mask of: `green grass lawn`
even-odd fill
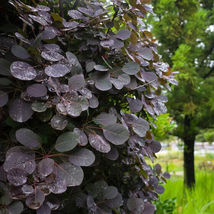
[[[183,177],[182,173],[177,173],[183,171],[183,161],[181,152],[178,152],[165,155],[159,155],[157,162],[161,163],[163,167],[163,170],[168,170],[172,175],[171,179],[164,185],[166,191],[160,197],[160,202],[164,204],[163,202],[166,201],[166,202],[175,199],[175,208],[173,214],[214,214],[214,154],[208,154],[205,156],[195,156],[196,176],[196,186],[194,190],[189,190],[184,188],[183,181]],[[161,208],[156,214],[170,214],[172,213]]]

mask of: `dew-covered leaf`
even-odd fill
[[[63,55],[62,55],[59,53],[52,50],[46,50],[42,51],[41,55],[44,59],[48,61],[55,62],[62,60],[64,58]]]
[[[47,95],[47,88],[42,84],[37,83],[33,84],[27,87],[27,93],[29,96],[37,98],[42,97]]]
[[[37,10],[42,11],[46,11],[46,12],[50,11],[50,8],[48,6],[42,5],[37,5],[36,8]]]
[[[45,177],[49,175],[53,172],[54,166],[54,160],[50,158],[45,158],[39,162],[38,167],[38,171],[41,176]]]
[[[88,16],[92,17],[94,13],[92,9],[91,8],[79,7],[78,6],[78,10]]]
[[[128,131],[123,125],[119,124],[110,124],[112,125],[105,126],[103,130],[103,133],[106,139],[112,143],[116,145],[120,145],[125,143],[128,139],[129,137],[129,133]]]
[[[35,192],[27,197],[25,202],[27,206],[28,207],[34,210],[36,210],[40,207],[41,207],[45,199],[45,196],[43,192],[39,189],[35,189]]]
[[[86,146],[88,143],[88,139],[85,133],[83,132],[85,131],[83,131],[78,128],[74,128],[73,132],[76,133],[79,137],[79,145],[82,146]]]
[[[140,68],[139,64],[138,64],[134,62],[130,62],[126,63],[122,68],[122,71],[127,74],[131,75],[135,75],[136,74],[140,71]]]
[[[44,50],[54,52],[60,52],[61,50],[59,45],[55,44],[44,44],[43,46]]]
[[[38,209],[36,214],[51,214],[51,210],[49,206],[47,205],[49,204],[43,203],[43,205]]]
[[[11,51],[13,54],[15,56],[21,59],[28,59],[30,56],[26,49],[21,46],[17,45],[13,45],[11,49]]]
[[[16,201],[14,202],[8,206],[8,214],[21,214],[23,212],[24,208],[23,203],[20,201]]]
[[[108,153],[111,149],[111,147],[109,143],[101,136],[97,134],[89,134],[89,142],[92,147],[98,151],[104,153]]]
[[[110,70],[106,67],[102,65],[95,65],[94,68],[95,70],[100,71],[107,71]]]
[[[79,150],[74,152],[70,155],[69,156],[69,161],[73,164],[77,166],[89,166],[93,164],[95,160],[95,156],[93,152],[87,149],[83,148]]]
[[[54,171],[56,171],[55,174],[55,178],[54,182],[50,183],[49,188],[50,191],[55,194],[59,194],[64,193],[67,189],[67,184],[65,178],[66,177],[60,177],[58,172],[58,168]]]
[[[149,125],[147,121],[141,118],[138,118],[138,119],[134,121],[132,125],[133,129],[134,132],[141,137],[143,137],[147,134],[146,133],[149,129]]]
[[[106,199],[113,199],[118,195],[118,191],[116,187],[112,186],[109,186],[103,190],[103,198]]]
[[[86,83],[85,82],[84,75],[82,74],[76,74],[78,75],[73,75],[70,79],[69,77],[68,84],[71,90],[78,90],[84,87]]]
[[[68,60],[71,67],[71,71],[74,73],[81,73],[82,71],[82,67],[78,59],[74,54],[70,52],[66,52],[66,56]]]
[[[109,48],[113,46],[114,46],[114,40],[112,39],[108,40],[104,40],[100,42],[100,45],[105,48]]]
[[[76,146],[79,142],[79,137],[76,133],[72,132],[66,132],[62,134],[57,138],[55,146],[55,149],[60,152],[64,152],[69,151],[75,148]]]
[[[16,121],[22,123],[20,122],[25,122],[30,119],[33,114],[33,112],[31,108],[31,105],[27,103],[20,99],[15,99],[11,104],[9,107],[9,114],[12,119]]]
[[[68,22],[64,20],[63,19],[63,23],[62,21],[64,27],[69,29],[63,29],[66,31],[67,30],[71,30],[78,27],[80,24],[78,22],[74,21]]]
[[[2,107],[8,103],[8,96],[6,92],[5,94],[5,92],[0,90],[0,107]]]
[[[84,18],[83,14],[76,10],[69,10],[68,13],[68,15],[72,18],[77,20],[78,19],[83,19]]]
[[[21,189],[22,191],[25,195],[29,195],[33,193],[34,191],[33,186],[32,185],[24,184]]]
[[[26,183],[27,181],[27,175],[26,171],[22,170],[24,169],[17,168],[13,168],[7,172],[7,178],[10,183],[15,186],[20,186]]]
[[[65,65],[58,63],[60,64],[55,64],[47,67],[45,68],[45,72],[48,76],[53,77],[62,77],[66,75],[66,74],[70,72],[69,68]]]
[[[127,206],[130,211],[134,214],[142,214],[144,209],[144,200],[141,198],[129,198],[127,202]]]
[[[60,167],[58,167],[58,174],[57,176],[61,177],[59,178],[64,178],[66,181],[66,185],[69,186],[78,186],[82,183],[84,176],[84,174],[82,168],[80,166],[76,166],[68,162],[66,162],[61,164],[60,163]]]
[[[26,80],[27,81],[32,80],[37,76],[37,72],[36,71],[32,66],[25,62],[20,61],[16,61],[11,64],[10,69],[12,76],[13,76],[18,79],[22,80]]]
[[[33,111],[38,112],[45,112],[47,110],[47,106],[46,103],[42,102],[36,102],[32,103],[31,107]]]
[[[151,49],[146,47],[143,48],[138,51],[138,54],[144,58],[144,59],[148,60],[152,60],[153,58],[153,54]]]
[[[60,114],[57,114],[53,116],[51,120],[51,127],[57,130],[61,130],[65,129],[68,123],[68,121],[65,116]]]
[[[131,33],[128,29],[125,29],[121,30],[114,36],[119,39],[124,40],[128,39],[131,35]]]
[[[24,37],[24,36],[17,32],[16,31],[15,35],[18,39],[27,44],[31,44],[29,40]]]
[[[41,34],[41,39],[43,40],[47,40],[54,39],[58,33],[56,29],[53,27],[49,26],[45,28],[45,29]]]
[[[96,96],[94,95],[91,96],[93,97],[89,99],[89,107],[92,108],[97,108],[99,106],[99,102]]]
[[[82,112],[82,108],[80,103],[76,101],[71,101],[73,102],[69,102],[66,106],[66,109],[67,113],[71,116],[76,117],[80,116],[81,112]]]
[[[36,22],[42,25],[43,26],[49,25],[48,24],[42,17],[33,15],[29,15],[30,18],[32,19]]]
[[[111,125],[116,123],[117,121],[117,119],[115,115],[111,113],[107,113],[103,112],[101,113],[97,116],[94,118],[94,121],[99,124],[105,126]]]
[[[119,157],[119,153],[117,149],[113,147],[112,147],[110,151],[110,153],[109,151],[106,155],[105,153],[105,157],[111,160],[115,160]]]
[[[36,167],[35,158],[35,153],[31,150],[30,150],[23,146],[15,146],[17,147],[13,147],[7,151],[6,155],[6,159],[3,166],[5,171],[8,172],[12,169],[17,168],[17,169],[21,169],[25,171],[29,174],[33,173]],[[15,157],[17,158],[14,158]]]
[[[31,130],[26,128],[22,128],[17,130],[15,136],[16,134],[16,138],[18,142],[27,147],[31,149],[35,149],[39,147],[40,147],[41,143],[41,138],[35,133]]]

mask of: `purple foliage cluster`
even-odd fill
[[[147,12],[151,12],[151,8],[142,1],[134,0],[129,2],[116,0],[110,2],[96,1],[82,1],[74,7],[67,9],[63,17],[59,13],[58,8],[51,4],[45,5],[29,6],[17,0],[9,2],[16,8],[26,30],[15,33],[17,43],[11,48],[12,60],[6,58],[0,60],[0,74],[8,84],[1,86],[0,97],[0,106],[11,119],[7,119],[5,126],[9,126],[11,130],[10,137],[12,143],[8,144],[3,164],[0,168],[0,185],[2,192],[0,199],[0,205],[1,213],[7,213],[18,214],[23,212],[30,213],[29,209],[36,210],[37,214],[64,213],[67,208],[72,213],[83,213],[106,214],[117,213],[150,214],[154,213],[155,208],[152,203],[164,190],[160,183],[169,177],[168,173],[163,173],[159,164],[152,167],[145,161],[149,158],[153,161],[156,153],[160,151],[161,147],[160,143],[155,140],[151,132],[151,124],[147,115],[154,117],[167,111],[165,104],[168,100],[161,92],[170,88],[169,84],[176,84],[173,74],[167,64],[161,62],[152,34],[143,28],[143,20]]]

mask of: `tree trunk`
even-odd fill
[[[189,116],[185,116],[184,127],[185,134],[184,139],[184,183],[187,187],[192,188],[194,187],[195,183],[195,178],[194,159],[194,148],[195,138],[195,134],[191,132],[191,119]]]

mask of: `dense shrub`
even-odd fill
[[[145,162],[147,158],[154,159],[156,154],[161,148],[160,143],[155,140],[150,130],[153,124],[149,120],[148,114],[153,117],[167,111],[165,105],[167,98],[161,93],[164,88],[169,88],[169,83],[174,83],[173,74],[167,64],[161,62],[151,33],[144,29],[143,19],[148,11],[152,12],[145,0],[125,2],[117,0],[111,2],[95,1],[78,1],[63,8],[48,2],[44,5],[29,6],[19,1],[10,1],[17,10],[20,18],[23,22],[23,28],[17,31],[14,38],[16,42],[0,61],[0,67],[1,144],[2,160],[0,183],[2,191],[0,201],[1,213],[28,213],[36,209],[38,214],[59,213],[143,213],[147,214],[154,213],[155,207],[150,203],[158,198],[158,193],[163,193],[164,189],[160,184],[170,175],[166,173],[162,173],[161,166],[157,164],[153,168]]]

